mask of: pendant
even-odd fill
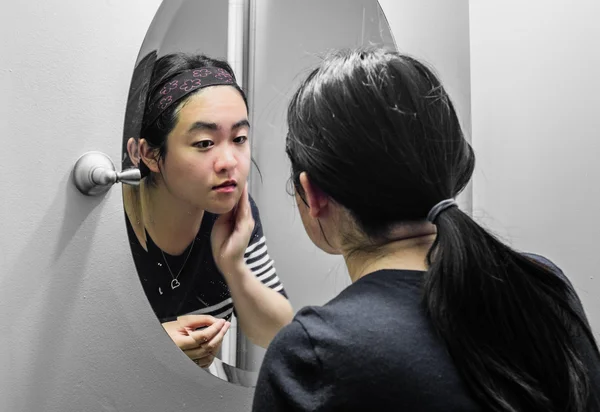
[[[180,282],[176,279],[173,279],[171,283],[171,288],[174,289],[180,286]]]

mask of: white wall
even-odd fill
[[[473,140],[478,162],[474,188],[474,213],[484,223],[519,249],[544,254],[560,266],[571,279],[581,297],[595,332],[600,337],[600,278],[597,274],[600,263],[600,205],[600,165],[598,158],[600,151],[600,26],[598,22],[600,3],[596,0],[531,0],[525,1],[506,0],[502,1],[472,1],[470,5],[471,23],[471,52]]]
[[[252,391],[228,385],[201,371],[180,352],[161,329],[139,285],[127,242],[119,188],[113,188],[105,198],[82,198],[69,181],[71,168],[79,155],[89,150],[103,150],[115,161],[119,160],[125,107],[129,83],[138,50],[160,1],[156,0],[39,0],[3,3],[0,15],[0,108],[1,164],[0,268],[0,411],[7,412],[222,411],[249,410]]]

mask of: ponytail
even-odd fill
[[[498,240],[456,207],[450,207],[436,217],[437,237],[427,257],[429,268],[425,276],[424,289],[424,302],[427,313],[435,329],[445,343],[458,370],[474,397],[493,411],[510,411],[585,412],[590,394],[590,381],[580,349],[576,347],[574,336],[583,331],[597,353],[598,348],[584,314],[575,310],[577,298],[568,281],[544,265],[516,252]]]

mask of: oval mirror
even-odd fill
[[[294,213],[295,205],[284,191],[289,168],[284,154],[285,112],[289,98],[303,75],[319,61],[319,57],[331,49],[371,44],[396,49],[391,32],[377,0],[170,0],[162,3],[147,33],[135,65],[126,111],[123,145],[123,169],[139,166],[143,177],[139,186],[123,186],[124,207],[131,249],[142,287],[157,318],[175,344],[202,369],[224,380],[248,387],[254,386],[264,353],[278,316],[293,316],[285,281],[300,273],[280,273],[276,269],[278,259],[286,259],[267,249],[269,236],[307,243],[302,226],[277,225],[275,218]],[[224,276],[215,262],[210,240],[216,219],[236,206],[247,180],[256,225],[244,254],[245,268],[239,270],[253,277]]]

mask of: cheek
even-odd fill
[[[172,175],[176,174],[183,180],[187,180],[192,179],[197,181],[199,178],[209,176],[214,161],[209,158],[202,158],[197,154],[193,154],[189,154],[184,156],[180,156],[177,161],[170,162],[170,171]]]
[[[245,146],[238,154],[237,159],[238,167],[246,174],[247,174],[250,168],[251,162],[251,156],[249,148],[249,146]]]
[[[309,208],[304,203],[297,193],[295,196],[299,213],[306,232],[309,238],[313,243],[316,246],[326,253],[336,255],[341,253],[329,244],[325,237],[322,229],[318,220],[310,216]]]
[[[307,235],[314,245],[325,251],[328,247],[324,239],[319,225],[317,220],[313,219],[310,215],[307,208],[305,206],[300,210],[301,219]]]

